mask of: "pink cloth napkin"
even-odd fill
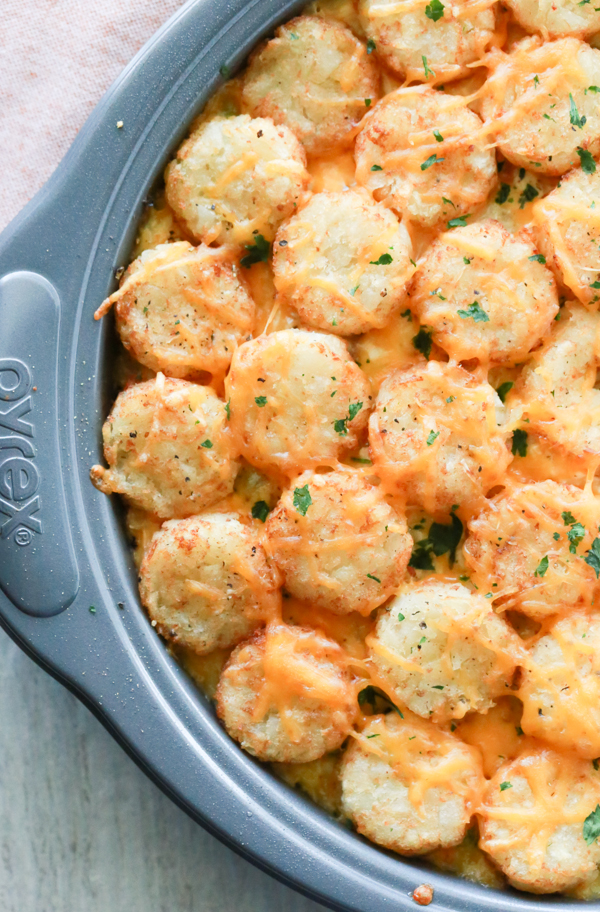
[[[95,105],[131,58],[151,36],[182,4],[183,0],[21,0],[0,0],[0,230],[10,221],[51,175]]]

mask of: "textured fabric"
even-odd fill
[[[0,230],[8,223],[51,175],[95,105],[131,58],[151,36],[182,4],[183,0],[28,0],[0,0]]]

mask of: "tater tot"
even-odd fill
[[[587,38],[600,30],[600,10],[592,3],[579,0],[507,0],[507,5],[523,28],[530,32],[539,32],[545,39],[570,36],[583,39]]]
[[[561,310],[550,334],[544,343],[531,357],[515,387],[515,407],[520,405],[524,418],[529,420],[528,428],[545,436],[571,454],[595,460],[600,454],[600,390],[595,388],[597,371],[600,366],[600,313],[587,311],[581,304],[570,303]]]
[[[575,611],[565,617],[560,617],[552,624],[543,628],[543,635],[533,643],[523,673],[519,694],[523,704],[522,729],[527,734],[541,739],[560,749],[572,750],[585,759],[592,760],[600,756],[600,617],[596,614],[583,611]]]
[[[341,23],[312,16],[302,16],[288,22],[277,30],[276,36],[253,53],[243,79],[242,98],[246,109],[255,117],[269,117],[277,124],[284,124],[297,136],[309,154],[319,154],[347,146],[353,138],[353,132],[368,109],[379,98],[379,75],[375,61],[361,41]]]
[[[408,533],[406,520],[388,504],[379,486],[371,484],[356,470],[349,469],[323,474],[305,473],[294,481],[294,488],[287,489],[266,523],[267,548],[284,575],[286,589],[298,598],[338,614],[354,611],[367,615],[391,596],[402,580],[412,549],[412,539]],[[294,504],[295,490],[307,487],[311,502],[304,514]]]
[[[543,481],[535,484],[512,485],[489,501],[482,512],[468,522],[469,534],[464,546],[465,557],[477,586],[492,589],[496,607],[519,611],[535,619],[570,610],[575,606],[589,606],[600,593],[600,585],[592,568],[584,560],[596,536],[600,520],[600,500],[589,491],[551,481]]]
[[[523,360],[549,330],[558,309],[558,297],[555,280],[549,269],[536,259],[536,250],[526,238],[513,236],[496,221],[488,220],[446,232],[436,239],[420,263],[409,291],[410,305],[422,324],[432,327],[434,341],[456,361],[476,358],[481,362],[490,364],[513,363]]]
[[[187,517],[231,494],[239,464],[234,457],[233,439],[226,425],[225,404],[211,388],[175,379],[170,379],[159,373],[155,379],[134,385],[120,393],[103,427],[104,455],[109,467],[94,466],[91,471],[91,480],[104,494],[119,493],[129,502],[163,519]]]
[[[600,800],[600,775],[587,763],[574,756],[541,748],[528,750],[502,766],[487,785],[482,803],[477,811],[480,824],[480,846],[500,868],[515,888],[534,893],[551,893],[567,889],[593,879],[600,861],[600,846],[597,840],[585,840],[585,821]]]
[[[583,304],[590,305],[600,300],[600,246],[600,173],[594,160],[586,159],[586,170],[578,168],[566,175],[555,190],[534,204],[533,215],[538,243],[549,264],[553,267],[561,280]]]
[[[200,379],[204,372],[221,377],[228,367],[236,346],[250,336],[255,323],[255,306],[241,277],[234,248],[221,247],[216,249],[202,245],[196,248],[185,242],[160,245],[145,252],[129,267],[121,287],[102,304],[95,317],[101,318],[114,303],[117,328],[124,346],[139,362],[156,371],[161,370],[170,376],[188,379]]]
[[[292,132],[286,126],[275,126],[272,120],[241,115],[227,118],[217,118],[201,123],[180,148],[165,172],[166,198],[176,215],[198,241],[251,245],[257,233],[271,241],[280,222],[291,214],[302,200],[310,182],[304,150]]]
[[[258,632],[235,649],[223,671],[216,694],[217,712],[231,737],[238,741],[245,750],[263,761],[306,763],[340,747],[352,727],[358,709],[342,648],[321,633],[310,629],[279,624]]]
[[[491,135],[496,137],[499,149],[508,160],[519,166],[547,175],[560,175],[579,164],[581,154],[588,152],[596,157],[600,152],[600,109],[596,94],[587,90],[600,84],[600,52],[574,37],[543,43],[537,38],[525,38],[508,54],[498,54],[483,90],[483,115]]]
[[[363,190],[349,190],[341,193],[325,192],[314,195],[303,209],[280,227],[274,245],[273,266],[279,297],[296,310],[305,324],[339,335],[352,335],[383,327],[403,303],[406,286],[414,271],[411,261],[412,243],[407,230],[387,208],[377,203]]]
[[[226,396],[229,404],[232,428],[241,452],[250,463],[260,468],[271,468],[292,476],[301,470],[337,459],[338,455],[356,446],[359,432],[366,427],[371,401],[368,382],[358,366],[352,361],[342,340],[333,336],[297,330],[282,330],[244,343],[235,353],[226,383]]]
[[[359,9],[365,33],[376,43],[376,54],[395,72],[407,81],[443,83],[469,74],[468,64],[480,59],[494,41],[496,17],[494,0],[477,4],[477,9],[467,0],[456,0],[450,4],[430,4],[427,0],[406,4],[398,0],[360,0]]]
[[[522,649],[518,638],[505,622],[495,614],[488,600],[460,584],[435,579],[405,585],[389,605],[379,611],[375,633],[367,638],[371,660],[377,670],[377,680],[384,682],[386,691],[413,712],[436,723],[462,718],[469,711],[486,712],[493,704],[493,699],[507,692]]]
[[[481,138],[482,124],[478,115],[468,109],[463,98],[447,95],[423,86],[400,89],[387,95],[367,117],[357,138],[355,150],[357,183],[368,189],[374,198],[409,220],[426,227],[438,226],[442,222],[467,215],[484,202],[496,179],[496,163],[493,149],[485,149],[485,140]]]
[[[479,750],[405,711],[403,720],[395,713],[373,716],[347,749],[342,762],[342,808],[361,834],[384,847],[404,855],[420,855],[441,847],[457,845],[462,841],[478,802],[484,784]]]
[[[431,361],[426,364],[392,372],[382,383],[369,424],[369,443],[375,470],[385,481],[404,495],[410,503],[422,506],[431,515],[446,513],[456,504],[472,509],[487,491],[499,482],[512,457],[507,444],[509,434],[506,411],[497,394],[489,384],[456,365]]]
[[[191,647],[198,655],[233,646],[275,615],[280,606],[279,575],[269,565],[258,534],[253,528],[243,525],[234,514],[203,514],[185,519],[168,521],[154,537],[140,569],[140,593],[142,601],[159,632],[171,641]]]

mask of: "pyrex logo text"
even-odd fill
[[[34,533],[42,534],[42,521],[33,514],[40,511],[40,497],[35,496],[40,484],[39,472],[33,461],[36,455],[32,440],[35,434],[34,425],[23,418],[31,411],[32,376],[29,369],[21,360],[0,358],[0,538],[7,539],[11,537],[20,546],[30,545]]]

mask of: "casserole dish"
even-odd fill
[[[435,888],[433,908],[454,910],[575,908],[579,903],[494,892],[385,853],[350,832],[275,779],[236,748],[217,723],[211,705],[194,688],[154,634],[139,604],[135,573],[115,501],[104,498],[88,483],[89,466],[101,460],[100,426],[113,392],[109,362],[114,339],[109,322],[93,323],[93,309],[115,286],[111,276],[130,251],[144,199],[168,156],[220,81],[240,64],[259,39],[303,4],[278,0],[234,0],[216,5],[208,0],[193,0],[145,47],[98,107],[54,177],[0,238],[0,623],[27,653],[84,701],[142,768],[182,808],[230,846],[289,885],[334,908],[355,911],[413,908],[412,891],[425,880]]]

